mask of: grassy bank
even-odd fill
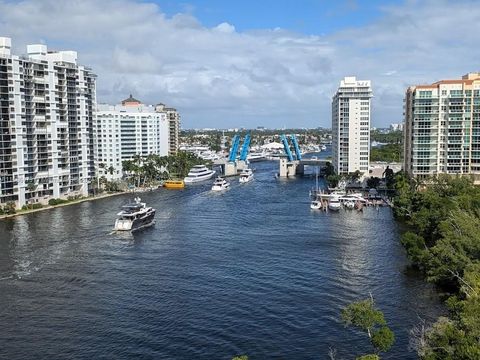
[[[127,192],[116,192],[112,193],[107,193],[94,196],[83,197],[76,199],[66,200],[68,199],[51,199],[57,201],[51,202],[54,205],[45,205],[39,208],[24,208],[17,210],[12,214],[8,214],[0,215],[0,219],[11,218],[17,216],[28,214],[60,207],[81,203],[87,201],[92,201],[100,199],[123,194]]]

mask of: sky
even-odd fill
[[[355,0],[335,1],[313,0],[228,0],[154,0],[26,0],[22,1],[0,0],[0,36],[11,37],[14,54],[25,54],[27,44],[44,43],[51,50],[77,50],[80,64],[91,67],[97,75],[97,102],[116,104],[130,94],[148,104],[164,103],[177,109],[181,116],[183,128],[286,127],[307,128],[331,126],[331,99],[344,76],[355,76],[361,80],[371,80],[374,96],[372,100],[372,126],[383,127],[403,121],[403,98],[406,88],[411,85],[431,83],[443,79],[458,78],[469,72],[480,70],[480,48],[477,43],[480,27],[480,2],[471,0]]]

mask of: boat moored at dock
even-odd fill
[[[342,205],[341,204],[338,196],[334,195],[330,197],[330,198],[328,201],[328,209],[334,211],[339,211]]]
[[[322,207],[322,202],[319,200],[313,200],[312,202],[311,200],[310,208],[313,210],[322,210],[323,206]]]
[[[137,230],[143,227],[149,226],[154,224],[154,218],[156,210],[154,208],[146,206],[146,203],[143,203],[139,197],[136,197],[132,203],[122,206],[122,210],[117,214],[118,217],[115,223],[114,231],[132,231]]]

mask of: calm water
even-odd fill
[[[132,235],[110,234],[117,211],[130,198],[126,195],[45,211],[0,222],[0,359],[51,359],[55,358],[96,359],[229,359],[236,354],[248,354],[251,359],[326,359],[329,347],[336,348],[338,357],[348,359],[370,350],[365,336],[343,326],[339,320],[341,309],[350,302],[367,297],[372,293],[396,334],[397,342],[385,359],[414,359],[416,355],[408,350],[408,330],[421,318],[434,319],[442,309],[436,293],[419,278],[405,270],[406,260],[398,238],[398,230],[389,209],[368,209],[362,214],[352,212],[328,213],[312,212],[309,208],[308,190],[315,184],[313,179],[274,180],[277,163],[257,163],[256,181],[241,186],[234,180],[230,190],[223,194],[213,194],[208,183],[177,191],[159,190],[141,196],[147,203],[157,208],[156,226]]]

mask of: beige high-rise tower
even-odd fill
[[[480,178],[480,73],[470,73],[465,75],[460,79],[439,81],[429,85],[420,85],[412,86],[407,89],[405,98],[404,157],[404,169],[411,177],[424,178],[441,173],[454,174],[474,174],[477,182]]]

